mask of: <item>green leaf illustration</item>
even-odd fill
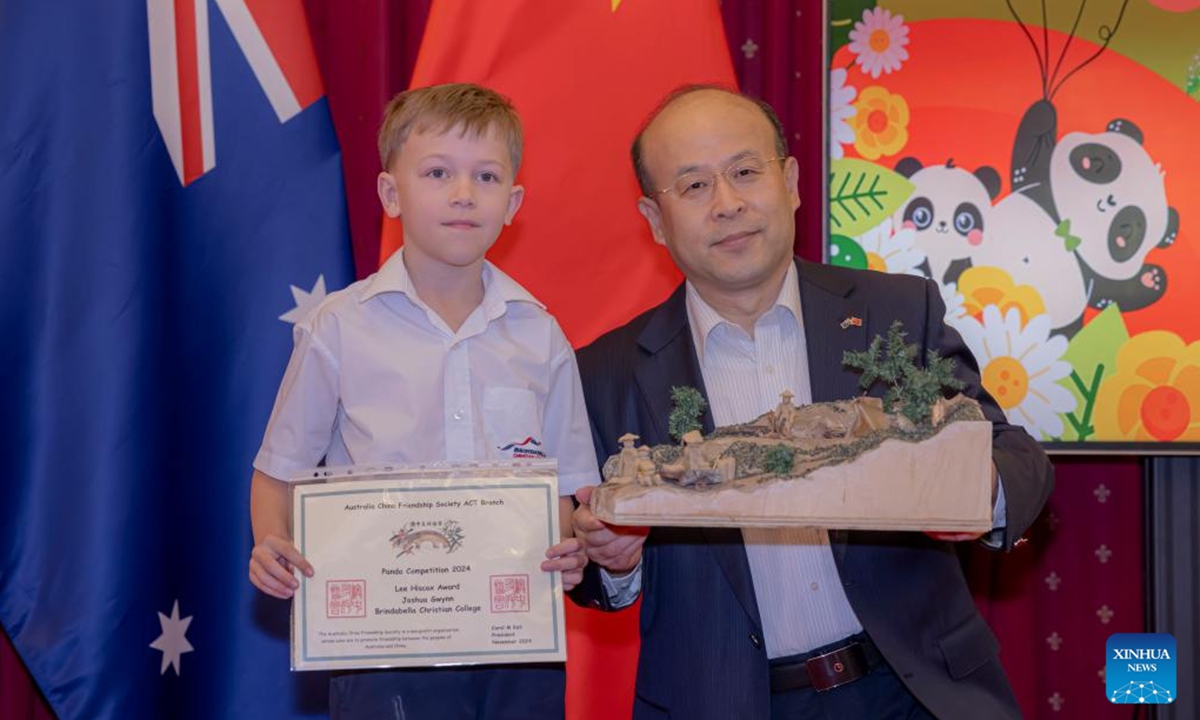
[[[867,269],[868,261],[866,253],[856,241],[843,235],[831,234],[829,238],[828,257],[829,264],[837,266],[858,269]]]
[[[1060,439],[1065,442],[1114,440],[1116,438],[1094,438],[1093,414],[1097,392],[1103,380],[1113,373],[1118,349],[1129,340],[1129,334],[1119,310],[1116,306],[1109,306],[1089,322],[1071,340],[1063,357],[1073,368],[1071,375],[1058,382],[1075,396],[1078,403],[1075,411],[1064,415],[1064,431]]]
[[[845,236],[857,236],[876,226],[897,209],[913,192],[914,186],[903,176],[885,167],[860,159],[846,158],[832,161],[830,176],[830,232]]]

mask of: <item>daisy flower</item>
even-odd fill
[[[903,24],[903,15],[892,15],[888,10],[876,7],[864,9],[862,21],[857,22],[849,34],[850,42],[849,51],[856,56],[855,61],[861,67],[863,72],[876,79],[883,73],[890,73],[900,68],[903,62],[909,57],[905,47],[909,41],[909,27]]]
[[[918,268],[926,259],[925,253],[915,247],[916,232],[914,228],[902,228],[895,233],[892,218],[888,217],[876,226],[855,239],[866,255],[868,269],[896,274],[924,275]]]
[[[1062,415],[1076,410],[1077,400],[1059,381],[1070,374],[1072,366],[1062,358],[1069,344],[1063,335],[1050,336],[1050,316],[1046,314],[1037,315],[1023,325],[1020,309],[1013,307],[1002,316],[999,307],[989,305],[983,309],[982,322],[970,317],[963,318],[956,325],[980,366],[983,385],[1005,412],[1010,422],[1023,426],[1033,437],[1047,439],[1062,436],[1063,430]]]
[[[944,320],[946,324],[957,328],[960,320],[968,316],[963,294],[959,292],[956,283],[939,283],[940,293],[946,309]]]
[[[857,89],[846,84],[847,69],[838,68],[831,71],[830,76],[829,94],[830,116],[829,123],[830,155],[831,159],[841,159],[844,155],[843,145],[855,143],[855,132],[848,121],[857,114],[857,109],[851,104],[857,94]]]

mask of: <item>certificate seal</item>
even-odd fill
[[[326,618],[366,618],[365,592],[366,580],[328,580],[326,584]]]
[[[494,575],[490,577],[491,597],[491,612],[496,613],[521,612],[529,612],[530,608],[529,581],[529,575]]]

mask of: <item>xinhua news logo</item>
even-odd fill
[[[1177,687],[1176,674],[1176,640],[1172,635],[1163,633],[1126,633],[1110,635],[1106,647],[1106,690],[1109,701],[1115,704],[1168,704],[1175,701]]]

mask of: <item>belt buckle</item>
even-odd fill
[[[804,662],[815,692],[824,692],[851,683],[865,675],[868,668],[864,652],[857,641],[848,645],[809,659]]]

